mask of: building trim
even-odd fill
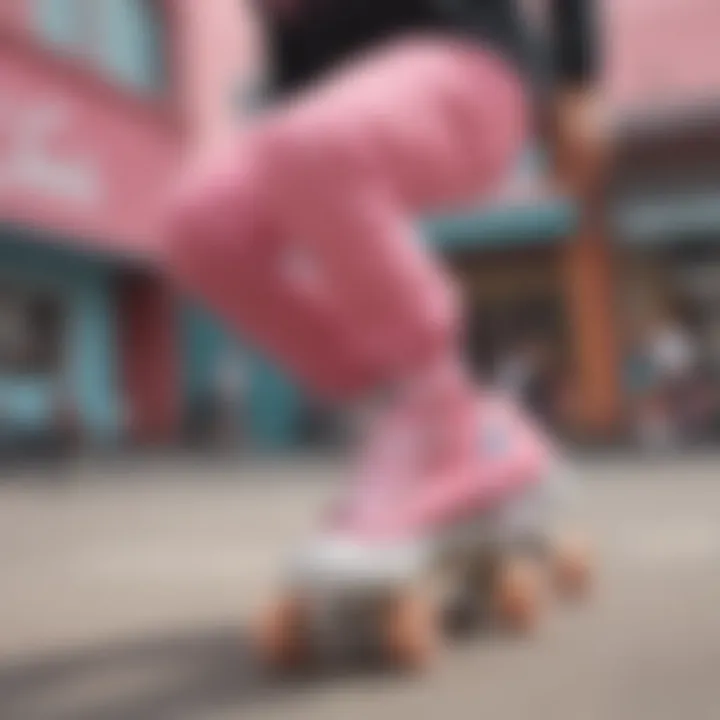
[[[551,244],[561,239],[571,236],[579,225],[580,213],[576,203],[566,198],[543,198],[522,203],[508,203],[474,209],[470,211],[438,216],[427,221],[424,225],[426,232],[435,246],[444,251],[491,249]]]
[[[92,238],[73,236],[33,226],[22,222],[8,221],[0,219],[0,243],[18,243],[35,245],[63,257],[81,257],[86,261],[103,267],[130,271],[151,272],[157,269],[157,260],[149,253],[143,253],[133,250],[126,250],[101,244]]]

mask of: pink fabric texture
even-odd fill
[[[433,425],[426,413],[415,413],[410,406],[394,405],[388,414],[378,418],[366,443],[355,480],[340,503],[332,509],[328,521],[331,531],[378,542],[425,534],[429,528],[439,528],[476,515],[545,478],[550,469],[553,451],[545,437],[526,415],[505,398],[474,393],[452,412],[444,412]]]
[[[339,400],[420,366],[456,344],[460,321],[455,286],[434,257],[422,246],[415,227],[420,215],[473,202],[499,185],[522,149],[526,128],[525,100],[519,79],[498,58],[475,47],[443,38],[419,37],[397,42],[339,69],[330,77],[260,118],[218,162],[203,170],[194,167],[185,177],[170,214],[170,267],[179,282],[313,391]]]

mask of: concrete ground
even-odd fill
[[[320,503],[329,494],[337,469],[329,462],[301,460],[231,468],[186,462],[67,467],[58,477],[48,472],[19,474],[0,485],[0,709],[1,720],[216,720],[234,718],[382,719],[491,718],[503,720],[717,720],[720,706],[720,457],[647,462],[623,460],[584,463],[588,521],[596,533],[603,563],[598,595],[588,607],[552,612],[540,636],[530,642],[485,636],[447,647],[433,672],[419,679],[360,673],[278,683],[257,675],[243,639],[243,619],[272,587],[284,553],[307,530]]]

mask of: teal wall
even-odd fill
[[[464,212],[437,216],[428,220],[424,225],[425,234],[431,244],[445,252],[464,250],[482,251],[488,249],[499,249],[553,244],[560,239],[571,235],[579,222],[578,208],[572,200],[557,197],[541,199],[516,205],[506,204],[482,207]]]
[[[95,441],[110,441],[116,438],[119,424],[119,408],[117,366],[116,310],[114,300],[111,267],[71,252],[22,240],[0,229],[0,275],[12,281],[57,292],[67,309],[66,348],[67,371],[75,393],[82,423]],[[3,411],[10,421],[22,429],[42,430],[51,418],[53,385],[49,378],[41,376],[14,376],[0,373],[0,395]]]
[[[0,227],[0,277],[57,292],[67,308],[67,366],[77,399],[82,422],[96,442],[111,442],[118,438],[120,414],[117,340],[117,309],[115,305],[113,265],[60,247],[40,243]],[[198,308],[187,306],[182,311],[182,359],[184,375],[184,396],[189,403],[210,389],[217,364],[228,350],[239,352],[247,365],[250,375],[250,422],[252,435],[260,445],[270,448],[289,447],[297,437],[299,413],[301,408],[300,394],[281,372],[254,352],[244,348],[209,315]],[[41,431],[50,423],[54,388],[50,378],[41,376],[13,376],[0,373],[0,406],[12,425],[22,430]]]
[[[93,64],[115,81],[144,92],[160,91],[164,88],[166,76],[165,60],[166,36],[160,4],[146,0],[29,0],[31,4],[33,25],[39,36],[56,50],[79,57]],[[87,32],[88,22],[93,32]]]
[[[300,394],[289,380],[270,363],[236,339],[209,314],[196,306],[187,305],[183,310],[183,339],[184,395],[190,407],[200,398],[212,390],[214,374],[219,363],[226,353],[233,352],[239,356],[249,374],[250,394],[249,400],[250,430],[254,440],[261,445],[269,448],[286,447],[293,444],[297,436],[297,428],[301,406]]]

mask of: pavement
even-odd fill
[[[318,508],[331,492],[339,469],[332,460],[310,459],[227,464],[185,460],[66,465],[60,473],[46,469],[6,475],[0,487],[0,720],[221,720],[233,718],[383,719],[617,720],[717,720],[720,706],[720,456],[642,460],[626,459],[583,460],[584,513],[600,548],[600,581],[594,599],[581,608],[553,610],[537,638],[522,640],[486,635],[446,647],[427,676],[416,678],[373,672],[342,673],[277,682],[258,674],[243,634],[248,615],[275,586],[284,554],[308,532]]]

